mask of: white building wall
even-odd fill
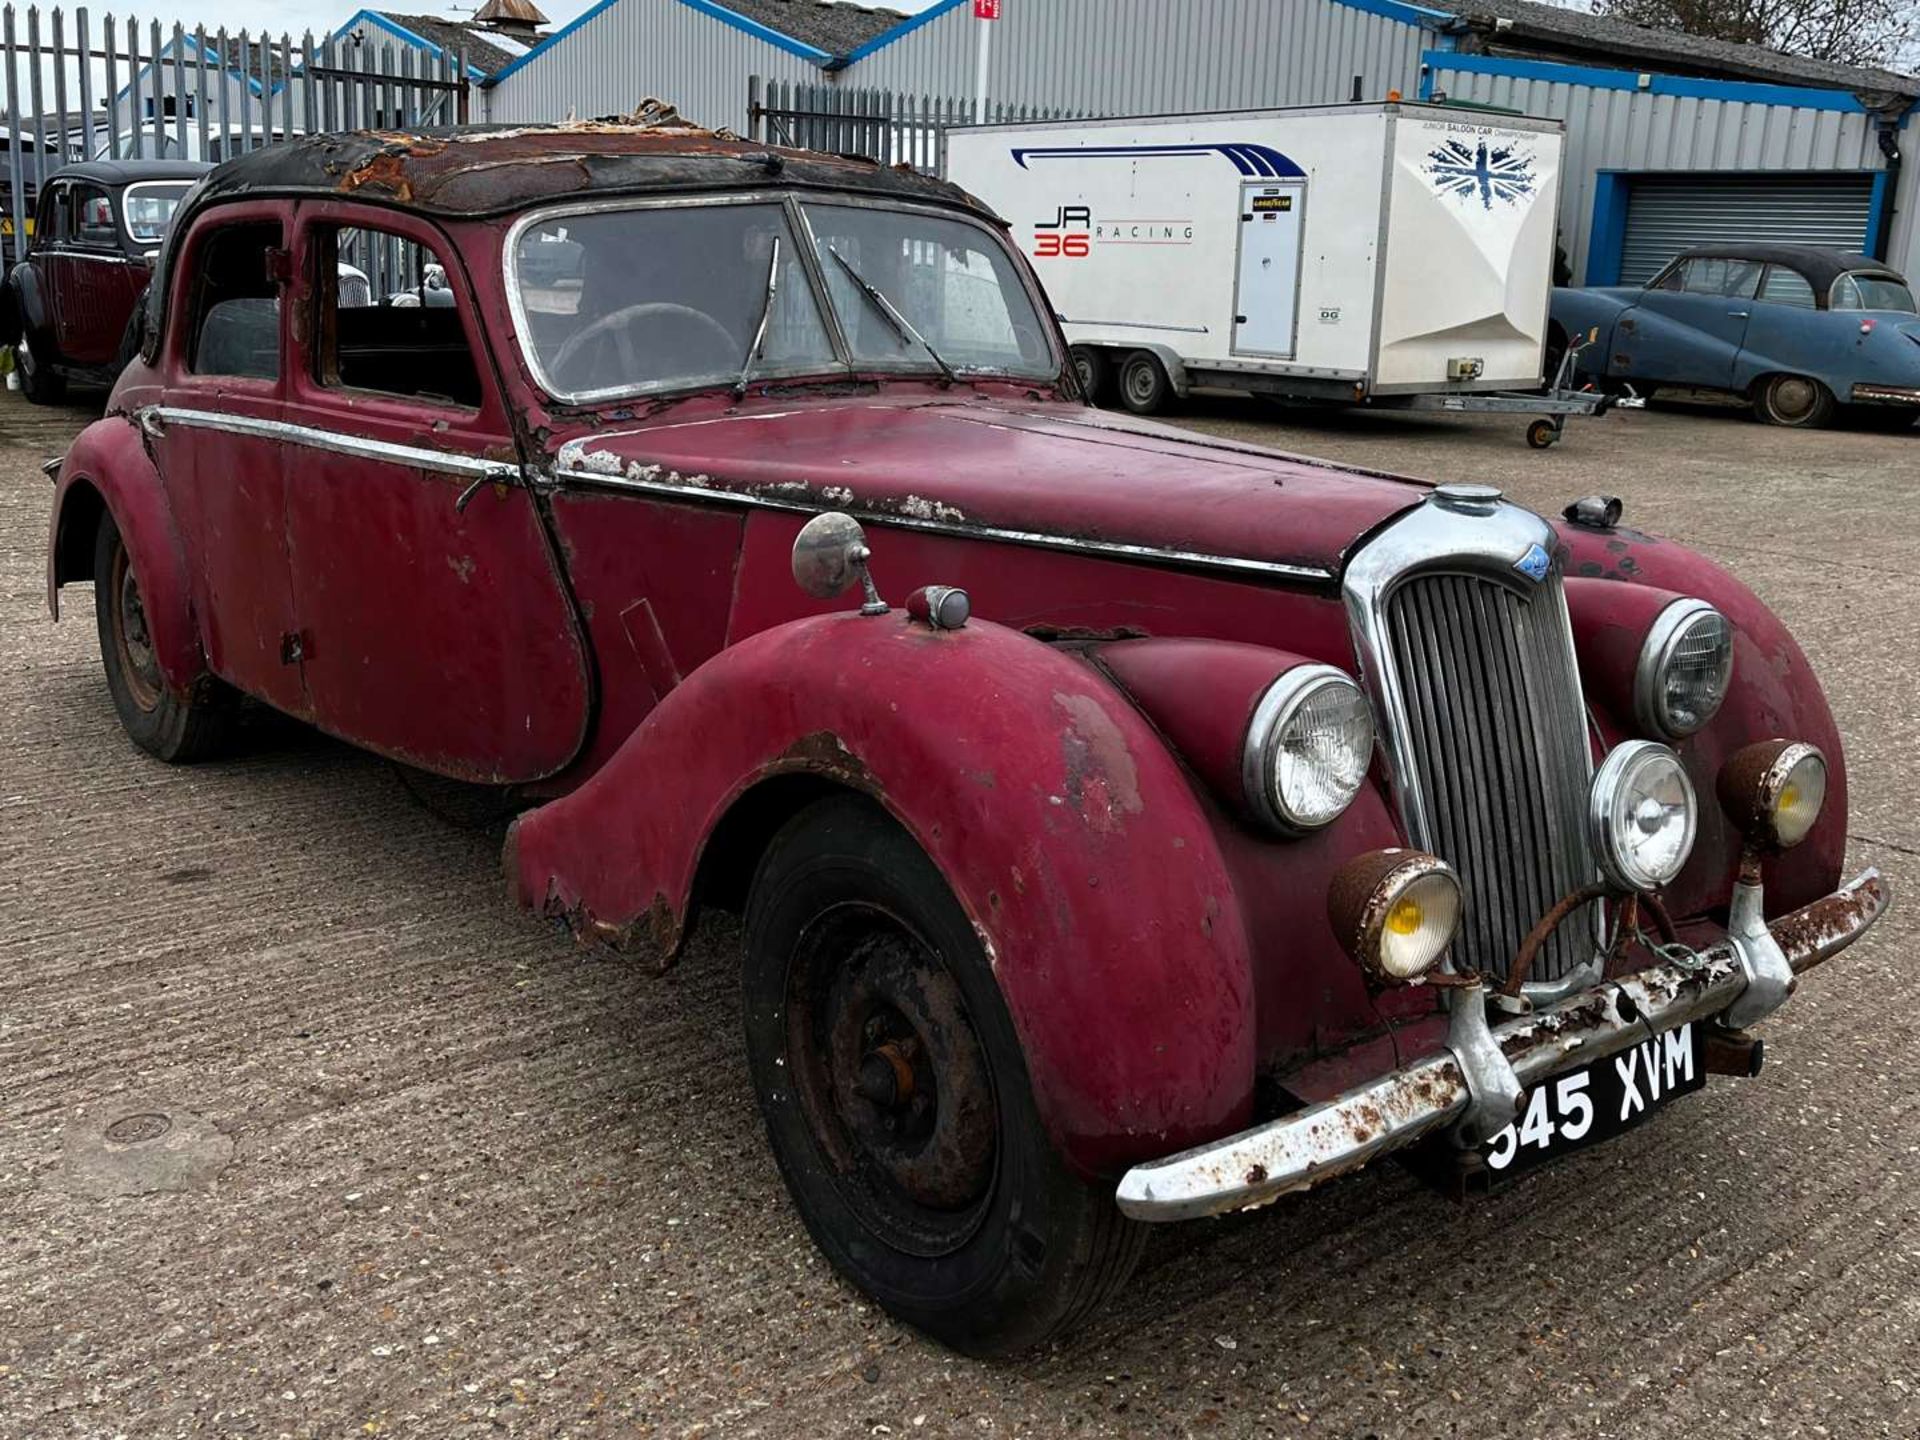
[[[1584,277],[1593,223],[1597,172],[1880,170],[1885,167],[1870,115],[1863,112],[1649,93],[1447,68],[1442,61],[1434,67],[1432,86],[1454,100],[1467,100],[1567,120],[1567,147],[1561,204],[1561,228],[1577,281]],[[1920,185],[1920,165],[1908,164],[1901,178],[1889,260],[1910,275],[1920,271],[1920,238],[1914,222],[1916,185]],[[1910,150],[1916,130],[1910,120],[1902,132],[1903,149]]]

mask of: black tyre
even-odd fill
[[[15,350],[15,365],[19,374],[22,392],[31,403],[42,405],[57,404],[64,400],[66,392],[65,380],[34,356],[30,340],[24,337]]]
[[[1530,422],[1526,431],[1526,439],[1529,446],[1536,449],[1546,449],[1555,443],[1560,437],[1560,431],[1551,419],[1539,418]]]
[[[1092,405],[1103,406],[1109,402],[1112,377],[1112,364],[1106,352],[1095,347],[1073,346],[1069,352],[1082,394]]]
[[[1122,403],[1133,413],[1147,415],[1159,413],[1172,397],[1172,387],[1162,363],[1150,351],[1140,350],[1129,353],[1122,365],[1119,380]]]
[[[1070,1328],[1117,1291],[1137,1261],[1145,1228],[1120,1215],[1109,1188],[1088,1184],[1066,1169],[1040,1122],[1014,1028],[973,929],[936,868],[908,835],[867,801],[848,797],[820,801],[790,821],[772,842],[755,878],[747,913],[744,1004],[749,1059],[774,1153],[801,1217],[834,1266],[893,1314],[959,1350],[982,1355],[1015,1353]]]
[[[1765,377],[1755,384],[1752,399],[1753,410],[1756,417],[1766,423],[1793,428],[1822,428],[1830,423],[1836,410],[1832,393],[1820,382],[1810,377],[1783,374]]]
[[[139,747],[169,763],[187,763],[217,754],[228,738],[237,705],[233,693],[212,675],[199,676],[183,699],[167,688],[151,643],[139,579],[111,514],[103,514],[96,540],[94,557],[95,605],[101,651],[109,692],[124,729]]]

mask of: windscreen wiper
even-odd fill
[[[752,341],[742,364],[733,392],[736,399],[744,396],[754,367],[761,353],[777,291],[780,256],[780,236],[772,237],[771,257],[767,275],[762,307]]]
[[[880,290],[864,278],[852,264],[830,244],[827,251],[839,264],[876,309],[888,322],[903,342],[916,343],[925,350],[942,372],[948,384],[957,383],[957,374],[918,330],[906,319]]]

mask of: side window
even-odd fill
[[[118,238],[110,199],[104,190],[98,187],[77,185],[72,188],[78,240],[84,244],[117,246]]]
[[[444,262],[434,250],[411,239],[371,228],[340,227],[321,232],[321,242],[312,248],[322,265],[315,289],[321,307],[315,377],[319,383],[477,409],[483,394],[477,367]]]
[[[215,229],[198,252],[194,285],[195,304],[189,368],[195,373],[273,380],[279,377],[279,285],[269,277],[268,254],[284,245],[278,221],[245,221]]]
[[[1830,309],[1837,310],[1857,311],[1866,308],[1860,287],[1852,274],[1843,274],[1833,284],[1830,291]]]
[[[1779,265],[1768,266],[1758,297],[1762,301],[1811,309],[1816,307],[1815,295],[1809,282],[1795,270]]]
[[[1754,298],[1763,265],[1752,261],[1714,257],[1695,259],[1689,263],[1684,288],[1689,293],[1736,298]]]
[[[1687,280],[1690,271],[1697,261],[1686,261],[1675,266],[1652,287],[1664,291],[1679,292],[1688,289]]]
[[[64,237],[67,185],[49,185],[41,194],[35,221],[34,242],[42,246],[59,243]]]

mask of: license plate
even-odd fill
[[[1587,1067],[1550,1076],[1532,1088],[1519,1118],[1480,1147],[1487,1168],[1498,1174],[1510,1174],[1620,1133],[1672,1098],[1705,1087],[1703,1028],[1690,1023],[1647,1039]]]

